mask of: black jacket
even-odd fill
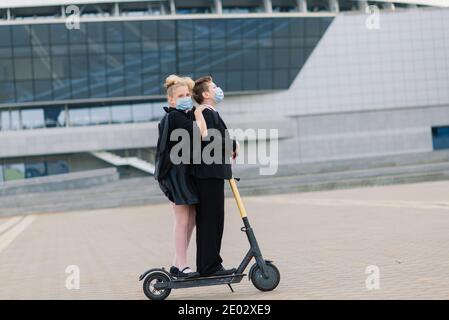
[[[155,171],[154,176],[157,181],[163,179],[174,164],[170,161],[170,152],[172,147],[180,141],[170,141],[170,135],[174,129],[179,129],[179,128],[187,130],[191,137],[195,134],[200,136],[199,130],[195,124],[192,117],[193,113],[188,113],[172,108],[164,107],[166,114],[159,123],[158,128],[159,134],[156,151],[155,162]]]
[[[191,165],[188,163],[182,163],[176,164],[171,162],[170,155],[172,147],[182,140],[180,138],[176,141],[170,141],[170,136],[173,130],[178,129],[186,129],[192,138],[194,134],[200,136],[199,128],[194,123],[189,114],[173,108],[164,108],[167,113],[159,123],[159,134],[156,155],[155,171],[154,175],[159,184],[161,191],[165,194],[168,199],[178,205],[185,205],[196,204],[199,200],[196,187],[191,172]],[[191,147],[191,139],[187,139],[182,142],[187,144],[182,147]],[[186,160],[191,162],[191,158]]]
[[[154,178],[157,180],[162,180],[166,176],[172,165],[170,161],[168,139],[169,141],[169,118],[167,113],[161,120],[158,125],[158,132],[159,132],[157,145],[155,159],[155,165]]]
[[[203,113],[207,126],[208,130],[212,129],[216,129],[220,132],[222,147],[222,155],[220,163],[214,163],[210,164],[204,163],[204,159],[201,158],[200,164],[192,164],[192,174],[197,178],[203,179],[208,178],[228,179],[232,178],[232,171],[230,162],[230,158],[235,150],[236,148],[236,141],[230,138],[226,125],[220,116],[218,112],[210,109],[205,109]],[[211,137],[210,141],[202,141],[201,146],[201,153],[203,153],[204,148],[214,140]],[[199,156],[197,153],[195,156]]]

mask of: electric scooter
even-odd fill
[[[249,271],[248,278],[259,291],[270,291],[275,289],[278,285],[280,281],[280,273],[277,267],[269,260],[264,260],[253,231],[248,220],[247,214],[239,193],[236,182],[237,178],[231,178],[229,181],[230,186],[238,207],[244,225],[240,230],[246,233],[250,246],[249,250],[234,274],[218,276],[211,276],[188,278],[175,278],[163,268],[156,268],[145,271],[139,278],[139,282],[143,280],[143,290],[145,295],[152,300],[163,300],[169,296],[172,289],[186,288],[217,285],[228,285],[232,292],[235,292],[230,284],[240,283],[247,274],[243,274],[253,257],[256,261],[251,267]]]

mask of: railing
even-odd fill
[[[92,155],[98,158],[115,166],[131,166],[135,168],[150,174],[154,174],[155,169],[154,165],[148,162],[143,160],[136,157],[121,157],[109,152],[91,152]]]
[[[359,0],[330,0],[326,1],[302,0],[291,1],[288,5],[283,4],[274,0],[242,1],[236,6],[227,6],[220,0],[211,1],[206,0],[190,4],[188,0],[179,1],[167,0],[154,1],[149,0],[128,2],[120,1],[102,1],[78,0],[76,6],[72,5],[71,1],[60,0],[51,2],[36,2],[30,6],[28,2],[14,1],[9,1],[4,4],[0,4],[0,22],[13,21],[28,23],[33,20],[65,19],[74,15],[87,19],[98,18],[104,19],[121,17],[122,18],[150,16],[154,18],[172,17],[181,18],[185,16],[191,18],[195,16],[199,17],[203,15],[209,18],[238,15],[268,15],[300,14],[304,15],[335,14],[340,11],[365,11],[367,6],[374,4],[391,10],[398,6],[428,6],[449,7],[449,3],[444,0],[371,0],[367,1]]]

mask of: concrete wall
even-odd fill
[[[299,146],[302,161],[306,162],[352,158],[361,158],[377,156],[433,151],[431,128],[433,126],[449,124],[449,105],[445,106],[410,109],[383,110],[364,112],[357,112],[303,116],[298,116],[299,138]]]
[[[91,126],[67,128],[59,128],[28,130],[14,131],[5,131],[0,134],[0,148],[2,158],[18,156],[25,156],[84,152],[102,150],[108,150],[149,147],[157,145],[157,123],[147,123],[125,124]]]
[[[55,154],[76,153],[85,153],[91,151],[132,149],[141,148],[156,147],[158,135],[158,122],[144,123],[105,125],[80,127],[58,128],[0,132],[0,158],[30,156]],[[236,116],[225,119],[230,128],[240,128],[244,130],[248,128],[269,128],[273,127],[280,128],[279,133],[280,137],[290,137],[294,135],[292,128],[293,122],[289,119],[284,118],[258,119],[255,123],[249,116],[243,119]],[[99,162],[88,155],[79,154],[79,157],[83,157],[92,164],[92,168],[100,168]],[[78,171],[78,167],[74,166],[75,171]]]

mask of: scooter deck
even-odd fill
[[[238,283],[247,275],[245,274],[233,274],[231,275],[216,276],[202,277],[198,277],[186,279],[175,279],[168,282],[158,283],[154,284],[154,289],[162,289],[169,288],[173,289],[194,287],[207,286],[227,284]]]

